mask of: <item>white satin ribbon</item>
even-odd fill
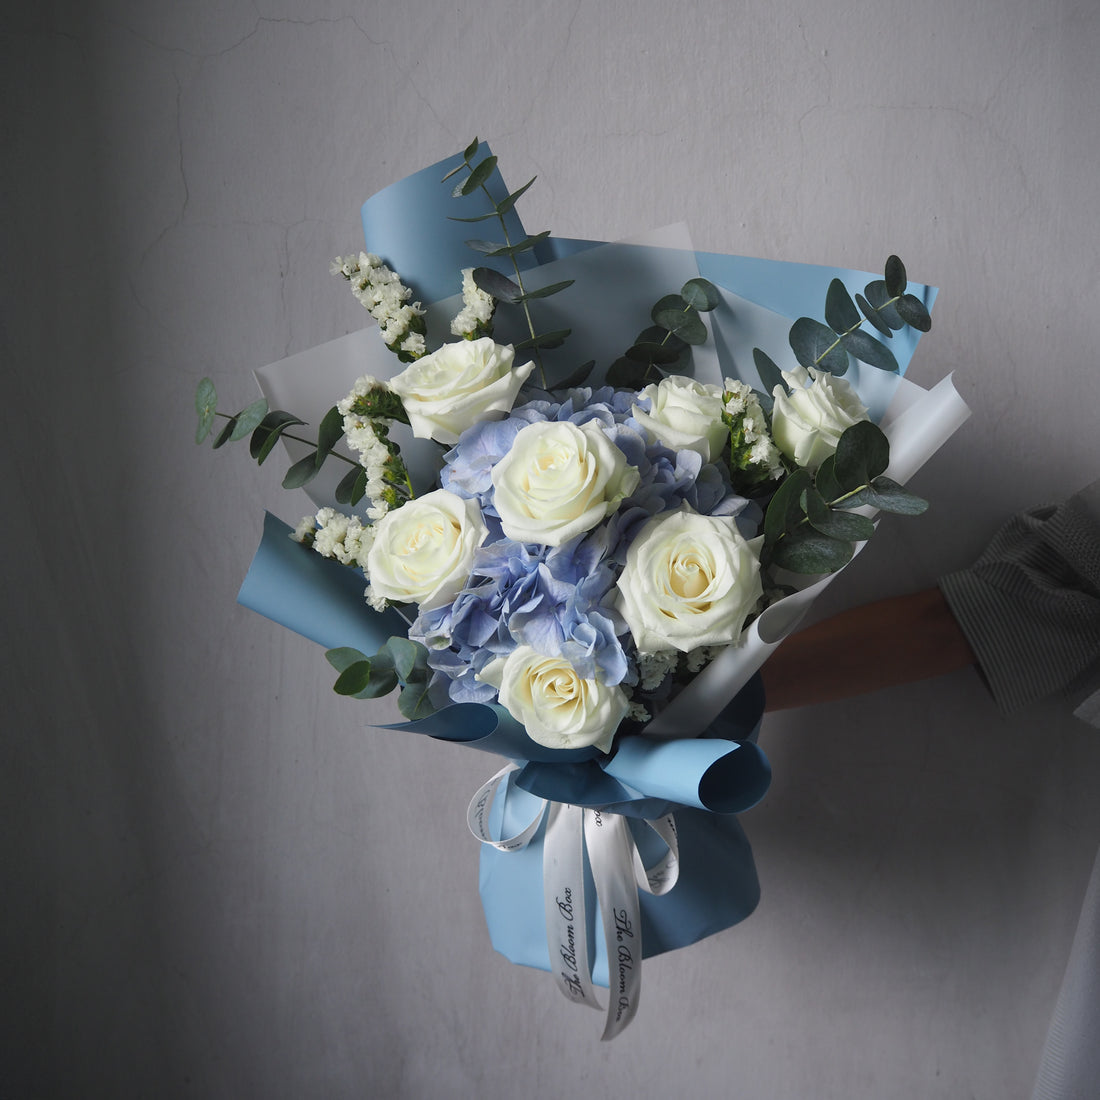
[[[544,906],[548,949],[552,976],[567,999],[602,1011],[593,986],[589,957],[584,882],[584,855],[587,850],[602,920],[609,972],[609,994],[602,1040],[611,1039],[625,1028],[636,1014],[640,997],[642,952],[639,889],[658,896],[667,893],[677,882],[679,866],[678,841],[673,816],[644,821],[662,840],[667,851],[654,865],[646,869],[625,816],[540,799],[533,820],[514,836],[500,839],[493,837],[487,823],[492,802],[502,784],[506,787],[515,766],[510,764],[496,774],[473,795],[466,817],[473,836],[505,853],[520,850],[530,842],[545,818],[547,825],[543,848]]]

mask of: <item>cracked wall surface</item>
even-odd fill
[[[327,270],[331,257],[361,248],[359,204],[382,187],[483,137],[513,186],[539,176],[520,207],[528,229],[610,240],[685,219],[701,249],[874,270],[891,251],[941,294],[910,376],[927,387],[952,371],[974,417],[916,479],[934,508],[912,525],[886,524],[821,610],[920,588],[971,560],[1006,514],[1069,493],[1098,475],[1100,384],[1090,302],[1100,275],[1096,233],[1100,11],[1076,0],[817,4],[580,0],[555,6],[484,0],[461,4],[103,0],[45,3],[8,16],[3,37],[4,230],[0,331],[5,381],[4,792],[6,1093],[16,1096],[405,1097],[716,1094],[766,1098],[1003,1097],[1029,1094],[1100,833],[1100,742],[1055,700],[1011,721],[998,716],[973,673],[769,718],[762,739],[776,772],[769,798],[744,817],[764,884],[761,908],[744,925],[647,964],[640,1018],[612,1047],[537,974],[492,953],[476,893],[477,855],[463,816],[491,761],[369,727],[394,718],[393,704],[338,700],[320,650],[234,604],[268,507],[293,523],[308,506],[280,491],[281,468],[193,446],[193,388],[208,373],[229,405],[254,399],[253,369],[362,327],[366,315]]]

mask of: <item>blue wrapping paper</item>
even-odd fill
[[[389,726],[463,744],[506,757],[518,767],[492,805],[489,822],[496,835],[509,836],[525,828],[544,799],[583,805],[627,816],[644,859],[652,833],[637,820],[674,812],[680,843],[680,877],[669,894],[641,894],[643,956],[648,957],[692,943],[748,917],[759,900],[759,886],[749,844],[735,815],[761,799],[770,781],[770,766],[755,741],[763,706],[762,689],[756,676],[702,736],[676,740],[622,738],[610,759],[590,748],[563,752],[537,746],[501,706],[455,704],[423,720]],[[571,275],[554,268],[571,262],[590,272],[614,269],[640,304],[639,311],[614,309],[581,286],[539,305],[564,312],[578,351],[572,362],[604,353],[603,343],[620,353],[647,322],[651,303],[697,273],[737,297],[706,318],[714,336],[710,372],[726,370],[756,385],[755,369],[746,358],[745,330],[784,367],[783,356],[771,338],[798,316],[820,316],[829,278],[839,277],[854,294],[876,275],[692,250],[683,234],[665,231],[666,248],[552,237],[519,258],[531,287]],[[368,199],[361,211],[368,250],[381,256],[429,307],[429,337],[444,338],[442,324],[456,312],[462,267],[488,265],[511,275],[510,262],[477,256],[465,243],[470,236],[500,238],[498,221],[469,224],[452,220],[489,211],[489,200],[481,193],[457,201],[451,194],[461,175],[444,184],[442,176],[462,161],[456,156],[419,172]],[[376,614],[365,605],[361,576],[290,541],[289,527],[268,516],[262,542],[240,592],[240,602],[327,647],[351,646],[371,654],[393,634],[404,635],[407,624],[394,610]],[[514,962],[549,970],[543,895],[542,847],[545,822],[527,848],[506,853],[483,845],[478,880],[493,946]],[[607,985],[607,959],[590,871],[586,870],[588,933],[595,982]],[[853,364],[852,380],[875,416],[884,410],[898,379],[876,371],[861,380],[860,365]],[[906,328],[890,344],[904,374],[921,333]],[[513,243],[526,234],[514,209],[506,218]],[[496,170],[486,184],[496,201],[508,193]],[[931,307],[936,290],[911,283],[908,289]],[[507,343],[509,319],[500,311],[497,338]]]

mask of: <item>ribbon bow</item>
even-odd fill
[[[503,853],[525,849],[543,825],[543,893],[548,957],[556,983],[568,1000],[602,1010],[593,987],[589,950],[585,857],[587,853],[602,920],[606,953],[613,976],[609,991],[603,1040],[612,1039],[631,1022],[637,1010],[641,987],[642,936],[638,890],[659,896],[671,891],[679,876],[679,848],[673,815],[643,821],[664,843],[664,854],[647,869],[624,815],[538,798],[534,817],[517,835],[496,838],[489,826],[489,810],[501,787],[505,797],[518,768],[511,763],[496,773],[472,798],[466,819],[475,838]]]

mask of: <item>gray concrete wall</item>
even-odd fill
[[[1029,1093],[1100,832],[1100,742],[1055,702],[1008,721],[998,716],[973,672],[768,720],[762,739],[776,769],[771,795],[746,816],[765,896],[748,923],[647,965],[641,1016],[612,1046],[598,1044],[598,1019],[566,1004],[541,973],[514,967],[491,951],[476,892],[477,847],[463,824],[466,801],[492,768],[480,755],[368,728],[392,710],[337,700],[320,650],[235,605],[266,506],[294,522],[305,507],[279,490],[280,470],[193,447],[192,391],[210,373],[229,404],[252,399],[251,369],[359,327],[362,311],[326,273],[330,257],[360,247],[359,203],[373,191],[483,136],[515,185],[539,174],[522,207],[527,227],[609,240],[684,218],[699,248],[867,269],[897,251],[914,277],[943,289],[910,376],[927,387],[952,370],[975,416],[916,480],[935,508],[919,521],[889,521],[821,609],[918,588],[970,560],[1006,513],[1069,493],[1098,474],[1096,314],[1100,11],[1088,0],[765,3],[400,3],[103,0],[39,5],[5,17],[2,342],[4,362],[3,590],[4,1094],[14,1097],[436,1097],[734,1095],[747,1098],[1012,1097]]]

